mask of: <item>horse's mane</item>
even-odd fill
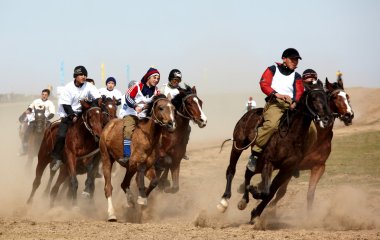
[[[179,109],[181,107],[182,103],[182,99],[186,96],[190,94],[192,94],[192,89],[189,85],[185,84],[185,88],[181,88],[181,87],[178,88],[179,92],[171,101],[173,105],[174,105],[176,109]]]
[[[151,102],[148,103],[147,113],[147,117],[150,117],[152,113],[152,109],[154,104],[156,101],[156,100],[165,98],[167,97],[163,94],[158,94],[160,95],[157,95],[153,97]]]

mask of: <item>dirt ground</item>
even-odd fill
[[[28,103],[0,104],[0,119],[1,133],[0,156],[1,165],[0,172],[0,239],[335,239],[380,239],[380,176],[365,175],[352,177],[346,174],[330,176],[328,166],[326,172],[317,188],[313,211],[309,213],[306,210],[306,195],[308,184],[308,172],[303,172],[300,178],[291,180],[286,197],[280,202],[276,211],[265,211],[256,225],[249,225],[250,212],[258,202],[252,199],[245,211],[239,211],[236,206],[241,197],[236,191],[238,185],[242,182],[248,151],[244,152],[238,164],[237,173],[234,179],[232,196],[229,209],[224,213],[219,213],[216,208],[225,187],[225,172],[228,162],[231,145],[227,144],[219,154],[219,146],[223,140],[231,136],[234,124],[241,114],[237,111],[230,114],[230,119],[223,120],[222,112],[218,107],[208,103],[217,103],[218,100],[205,98],[205,112],[209,119],[209,125],[204,129],[198,129],[196,125],[192,125],[192,134],[188,150],[189,160],[182,160],[180,179],[180,191],[175,194],[166,194],[155,190],[149,198],[147,208],[143,210],[142,224],[133,223],[134,210],[125,207],[126,199],[119,186],[125,170],[117,166],[113,182],[114,203],[117,213],[118,223],[107,223],[107,201],[103,193],[104,179],[97,179],[95,196],[92,202],[80,197],[84,182],[84,176],[79,176],[79,207],[73,208],[63,192],[53,209],[49,207],[49,198],[43,194],[48,175],[47,171],[31,205],[25,204],[31,190],[37,158],[33,160],[33,169],[26,169],[26,158],[17,156],[20,144],[18,137],[18,116],[26,107]],[[338,123],[334,132],[336,137],[350,137],[351,134],[370,130],[380,130],[380,89],[353,88],[346,91],[351,95],[352,106],[355,112],[354,124],[348,128]],[[371,182],[367,185],[356,182]]]

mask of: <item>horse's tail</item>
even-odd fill
[[[223,147],[225,143],[229,141],[233,141],[233,138],[229,138],[225,140],[224,140],[220,148],[220,152],[219,153],[221,152]]]

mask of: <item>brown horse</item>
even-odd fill
[[[268,143],[262,154],[261,159],[254,173],[247,169],[245,175],[245,191],[242,199],[239,203],[238,207],[242,210],[246,207],[249,200],[249,193],[250,191],[255,199],[262,199],[261,203],[251,213],[251,223],[253,223],[255,218],[259,216],[269,202],[273,197],[277,190],[287,179],[291,177],[294,171],[302,158],[305,151],[307,138],[307,133],[310,125],[313,120],[322,127],[327,127],[330,123],[331,115],[327,103],[326,93],[323,89],[323,85],[319,80],[316,85],[310,86],[306,86],[306,89],[294,111],[287,111],[280,120],[279,130],[272,137]],[[260,192],[255,188],[248,188],[253,175],[262,171],[262,175],[264,183],[264,192]],[[228,201],[227,194],[231,194],[230,185],[232,183],[227,183],[227,187],[229,186],[218,205],[218,209],[225,210],[228,206]],[[270,177],[273,169],[279,169],[278,173],[275,177],[272,184],[270,184]],[[233,178],[228,176],[229,173],[227,169],[227,181]]]
[[[311,210],[313,204],[316,187],[325,170],[325,164],[331,152],[331,143],[333,136],[333,124],[325,129],[317,125],[317,140],[308,150],[298,167],[299,170],[311,170],[307,195],[307,202],[308,210]],[[331,83],[326,79],[325,87],[328,95],[330,108],[335,118],[339,118],[347,126],[351,125],[354,114],[351,107],[348,94],[344,91],[343,82],[340,78],[336,83]],[[280,199],[285,195],[289,181],[286,181],[279,189],[274,200],[270,204],[270,206],[275,206]]]
[[[77,161],[81,161],[85,164],[77,166],[77,174],[82,174],[87,173],[87,177],[85,183],[85,188],[82,193],[85,198],[92,198],[95,189],[94,180],[93,176],[98,174],[99,168],[100,158],[99,147],[93,151],[82,157],[78,157]],[[111,120],[117,117],[116,113],[118,101],[114,98],[102,98],[101,105],[103,116],[103,127]],[[65,169],[61,168],[60,171],[61,176],[57,177],[60,179],[66,179],[62,191],[70,185],[70,181],[68,173]],[[51,189],[51,185],[54,177],[57,171],[50,171],[50,177],[47,185],[45,189],[45,195],[49,194]],[[61,185],[61,181],[56,181],[52,195],[55,199],[56,195],[56,191],[58,191]],[[72,195],[68,194],[70,197]],[[85,168],[82,167],[85,166]]]
[[[154,97],[147,110],[147,118],[140,119],[132,135],[132,143],[131,147],[132,153],[128,165],[123,164],[119,162],[127,170],[123,181],[121,187],[126,194],[128,200],[132,199],[132,194],[129,188],[131,180],[137,170],[137,175],[136,179],[139,190],[139,194],[137,203],[143,205],[147,205],[147,197],[157,184],[158,180],[155,173],[153,166],[158,155],[159,141],[163,127],[167,127],[170,131],[174,131],[176,127],[175,116],[175,109],[172,103],[163,95],[159,95]],[[123,120],[119,119],[114,119],[107,124],[101,136],[100,143],[100,149],[103,167],[103,171],[105,182],[105,195],[108,201],[108,221],[116,221],[115,212],[112,201],[112,194],[111,173],[113,163],[123,157],[123,150],[122,146],[123,140]],[[149,171],[150,178],[153,179],[150,183],[149,188],[145,190],[144,177],[145,171]]]
[[[98,148],[98,140],[102,131],[104,122],[104,115],[103,115],[100,107],[91,107],[91,104],[84,101],[81,101],[83,111],[80,118],[69,128],[67,132],[63,154],[66,161],[61,170],[56,183],[51,192],[51,205],[52,207],[59,187],[66,178],[67,174],[70,176],[71,190],[73,205],[76,205],[77,201],[77,195],[78,181],[76,176],[77,174],[77,169],[84,169],[88,163],[82,161],[78,161],[78,157],[84,156]],[[54,123],[50,128],[46,129],[44,136],[38,155],[38,163],[36,169],[36,176],[33,183],[33,187],[27,203],[31,203],[36,190],[40,184],[43,172],[46,167],[52,160],[50,155],[55,143],[55,138],[59,123]],[[99,106],[101,103],[101,99],[98,104]]]
[[[197,95],[195,86],[192,88],[186,85],[186,89],[179,89],[180,93],[175,96],[172,100],[172,102],[176,109],[176,119],[177,126],[174,132],[172,133],[165,129],[163,131],[161,141],[160,154],[161,158],[158,162],[159,167],[155,169],[158,170],[157,175],[160,176],[160,167],[165,167],[164,172],[160,178],[159,185],[162,188],[170,184],[167,179],[168,173],[170,168],[173,184],[171,188],[166,188],[164,192],[176,193],[179,189],[179,174],[181,161],[185,155],[190,133],[190,128],[189,124],[191,120],[196,123],[201,128],[205,127],[207,123],[207,118],[202,109],[202,100]],[[162,158],[164,154],[165,158]]]

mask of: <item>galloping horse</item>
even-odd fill
[[[327,105],[327,100],[325,90],[324,92],[322,82],[318,81],[317,85],[307,86],[295,110],[293,111],[288,110],[280,120],[279,130],[272,137],[268,143],[262,154],[261,159],[254,173],[247,169],[245,175],[245,191],[242,199],[238,205],[239,209],[243,210],[249,201],[249,192],[251,192],[254,198],[262,199],[261,203],[251,213],[251,223],[254,223],[254,219],[260,215],[266,206],[273,197],[279,187],[290,177],[302,158],[306,147],[307,133],[310,125],[313,120],[323,128],[330,124],[330,111]],[[265,170],[264,179],[264,192],[260,192],[255,188],[249,187],[250,181],[253,175]],[[231,190],[227,188],[217,208],[224,211],[228,206],[227,189],[231,195]],[[269,180],[273,169],[280,169],[271,185]],[[227,174],[227,180],[230,178]]]
[[[77,161],[82,161],[86,167],[77,168],[77,174],[82,174],[87,173],[87,178],[85,182],[85,188],[82,193],[83,196],[87,198],[92,198],[95,189],[94,180],[93,176],[98,174],[100,159],[99,147],[93,151],[82,157],[78,157]],[[102,110],[103,116],[103,127],[111,120],[117,117],[116,113],[117,111],[117,100],[114,98],[103,98],[100,105]],[[70,184],[70,180],[68,178],[68,173],[66,169],[60,168],[60,174],[63,174],[58,179],[66,179],[66,181],[63,188],[65,188]],[[45,195],[48,195],[51,189],[51,185],[54,177],[57,171],[50,171],[50,177],[47,185],[45,189]],[[62,182],[57,180],[54,186],[53,196],[55,199],[56,195],[55,192],[59,190],[61,183]]]
[[[331,143],[333,136],[333,124],[325,129],[317,125],[317,140],[308,150],[306,154],[299,164],[298,169],[301,170],[311,170],[307,195],[307,202],[308,210],[311,210],[313,204],[316,187],[325,170],[325,164],[331,152]],[[347,126],[351,125],[354,114],[351,107],[348,94],[344,91],[343,82],[340,78],[336,83],[330,83],[326,77],[325,86],[329,100],[329,105],[334,117],[340,119]],[[278,190],[275,199],[270,204],[270,206],[275,206],[280,199],[285,195],[290,178],[289,181],[285,182]]]
[[[126,194],[128,200],[132,199],[132,194],[129,188],[132,177],[137,172],[137,182],[139,190],[139,194],[137,203],[143,205],[147,205],[147,197],[157,184],[158,180],[152,167],[158,155],[159,141],[163,127],[167,128],[171,131],[175,131],[176,125],[174,114],[175,109],[172,103],[163,95],[158,95],[152,99],[147,110],[147,118],[140,119],[132,135],[131,156],[127,165],[120,163],[127,170],[123,181],[121,187]],[[112,194],[111,173],[113,163],[124,155],[122,146],[123,140],[123,120],[119,119],[112,119],[106,126],[101,136],[100,143],[100,149],[103,167],[103,171],[105,182],[105,195],[108,201],[108,221],[116,221],[115,212],[112,201]],[[144,175],[147,170],[152,180],[147,190],[145,189],[144,180]]]
[[[45,129],[46,129],[48,121],[46,116],[45,115],[45,107],[40,107],[42,108],[34,108],[34,121],[31,122],[29,128],[31,128],[29,133],[28,142],[28,152],[27,168],[30,168],[34,157],[37,156],[38,150],[42,141]]]
[[[76,176],[77,174],[77,169],[82,169],[82,172],[87,172],[83,169],[90,163],[78,160],[77,158],[86,155],[90,153],[98,148],[98,140],[103,129],[104,117],[102,113],[101,108],[96,106],[92,107],[91,104],[84,101],[81,101],[83,111],[80,118],[68,129],[63,154],[66,162],[61,169],[56,183],[51,192],[51,205],[52,207],[59,187],[66,178],[68,173],[70,177],[71,189],[73,205],[76,205],[77,201],[77,195],[78,181]],[[55,143],[55,138],[58,127],[58,123],[54,123],[50,128],[46,129],[44,136],[38,155],[38,163],[36,169],[36,176],[33,183],[33,187],[27,203],[31,203],[36,190],[40,184],[42,175],[45,168],[51,161],[51,157],[50,155]],[[94,180],[94,175],[90,177]],[[101,105],[101,101],[97,105]]]
[[[197,95],[195,85],[192,89],[188,84],[185,89],[179,89],[180,93],[175,96],[172,100],[172,102],[176,109],[176,119],[177,126],[174,132],[172,133],[165,129],[164,129],[162,134],[160,151],[167,155],[157,164],[160,166],[164,166],[165,168],[164,172],[159,181],[159,186],[164,185],[168,183],[167,177],[170,168],[173,183],[171,188],[165,189],[165,192],[176,193],[179,189],[179,179],[180,163],[186,152],[186,149],[190,133],[190,128],[189,124],[191,120],[195,122],[201,128],[205,127],[207,123],[207,118],[202,110],[202,100]],[[158,167],[158,171],[157,176],[161,175]]]

